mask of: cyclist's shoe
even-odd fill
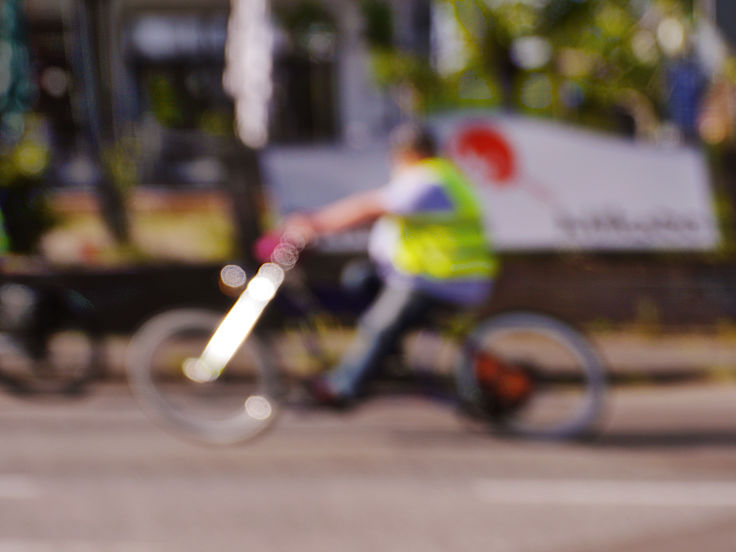
[[[305,385],[305,389],[312,400],[315,406],[324,407],[339,411],[344,411],[354,406],[354,401],[349,397],[344,396],[332,388],[324,377],[319,376],[306,380]]]

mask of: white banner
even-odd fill
[[[431,123],[447,151],[475,181],[487,209],[489,231],[497,250],[585,249],[589,250],[710,250],[717,246],[719,239],[707,169],[702,154],[691,148],[645,144],[576,129],[555,123],[509,116],[492,117],[487,115],[455,114],[433,119]]]

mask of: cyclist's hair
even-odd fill
[[[432,132],[425,126],[416,122],[408,122],[400,125],[393,130],[390,136],[390,145],[392,153],[399,154],[406,152],[412,152],[427,157],[434,157],[437,153],[437,146],[435,138]]]

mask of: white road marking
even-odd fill
[[[0,539],[0,552],[98,552],[102,551],[111,552],[158,552],[162,550],[160,546],[152,544],[129,542],[83,541],[65,541],[61,540],[43,541],[32,539],[27,540],[23,539]]]
[[[41,494],[41,487],[32,478],[20,475],[0,475],[0,499],[31,499],[38,498]]]
[[[473,486],[474,493],[482,501],[495,504],[519,505],[626,506],[665,507],[736,507],[736,482],[660,481],[570,480],[518,479],[482,479],[476,481]]]

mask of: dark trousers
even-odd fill
[[[394,351],[408,331],[423,324],[429,311],[449,305],[411,287],[387,284],[372,305],[360,318],[357,335],[339,364],[327,377],[327,381],[335,391],[348,398],[354,398],[361,391],[363,383],[378,371],[384,358]]]

